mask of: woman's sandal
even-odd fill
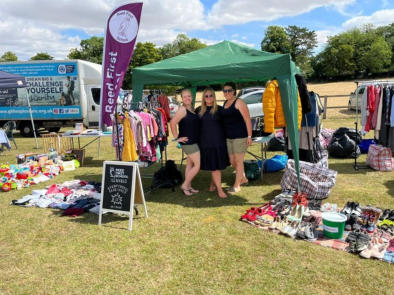
[[[192,196],[193,194],[191,191],[191,189],[187,189],[180,187],[180,188],[184,195],[188,196]]]
[[[249,183],[248,179],[246,178],[247,179],[243,181],[239,184],[241,185],[245,185],[246,187]]]
[[[199,190],[197,190],[191,187],[189,190],[192,194],[196,194],[199,193]]]
[[[240,189],[236,190],[234,187],[230,187],[228,190],[229,195],[230,194],[234,194],[240,192]]]

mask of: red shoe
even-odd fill
[[[302,206],[307,207],[308,203],[307,195],[304,193],[296,193],[293,197],[293,204],[295,200],[296,203],[294,204],[304,205]]]
[[[254,215],[254,213],[256,209],[255,207],[252,207],[248,210],[247,210],[245,214],[241,216],[241,220],[249,220],[248,217]]]
[[[248,221],[252,221],[252,222],[257,220],[258,216],[262,216],[263,215],[265,211],[263,210],[261,209],[263,208],[257,208],[259,209],[255,210],[253,215],[249,215],[248,217]]]

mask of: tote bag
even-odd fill
[[[366,163],[372,168],[376,170],[383,171],[392,171],[394,168],[393,160],[392,156],[392,152],[390,148],[381,146],[382,145],[370,145],[369,148]]]
[[[323,199],[327,198],[330,192],[336,181],[337,171],[332,170],[321,166],[317,164],[301,161],[300,162],[300,187],[301,191],[307,194],[308,199]],[[289,159],[283,176],[281,180],[281,187],[282,191],[292,190],[296,190],[298,182],[297,178],[297,174],[295,168],[295,163],[293,159]]]

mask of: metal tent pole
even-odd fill
[[[38,149],[39,148],[38,145],[37,137],[36,133],[35,126],[33,118],[31,106],[30,101],[28,96],[27,95],[27,99],[29,111],[31,122],[33,130],[33,132],[35,140],[35,149]]]

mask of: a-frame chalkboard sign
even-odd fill
[[[146,218],[148,215],[144,195],[139,168],[138,163],[133,162],[113,161],[104,161],[103,166],[101,197],[99,219],[98,225],[101,225],[102,221],[102,214],[109,212],[125,214],[129,214],[129,225],[128,229],[132,231],[133,213],[134,204],[143,204]]]

